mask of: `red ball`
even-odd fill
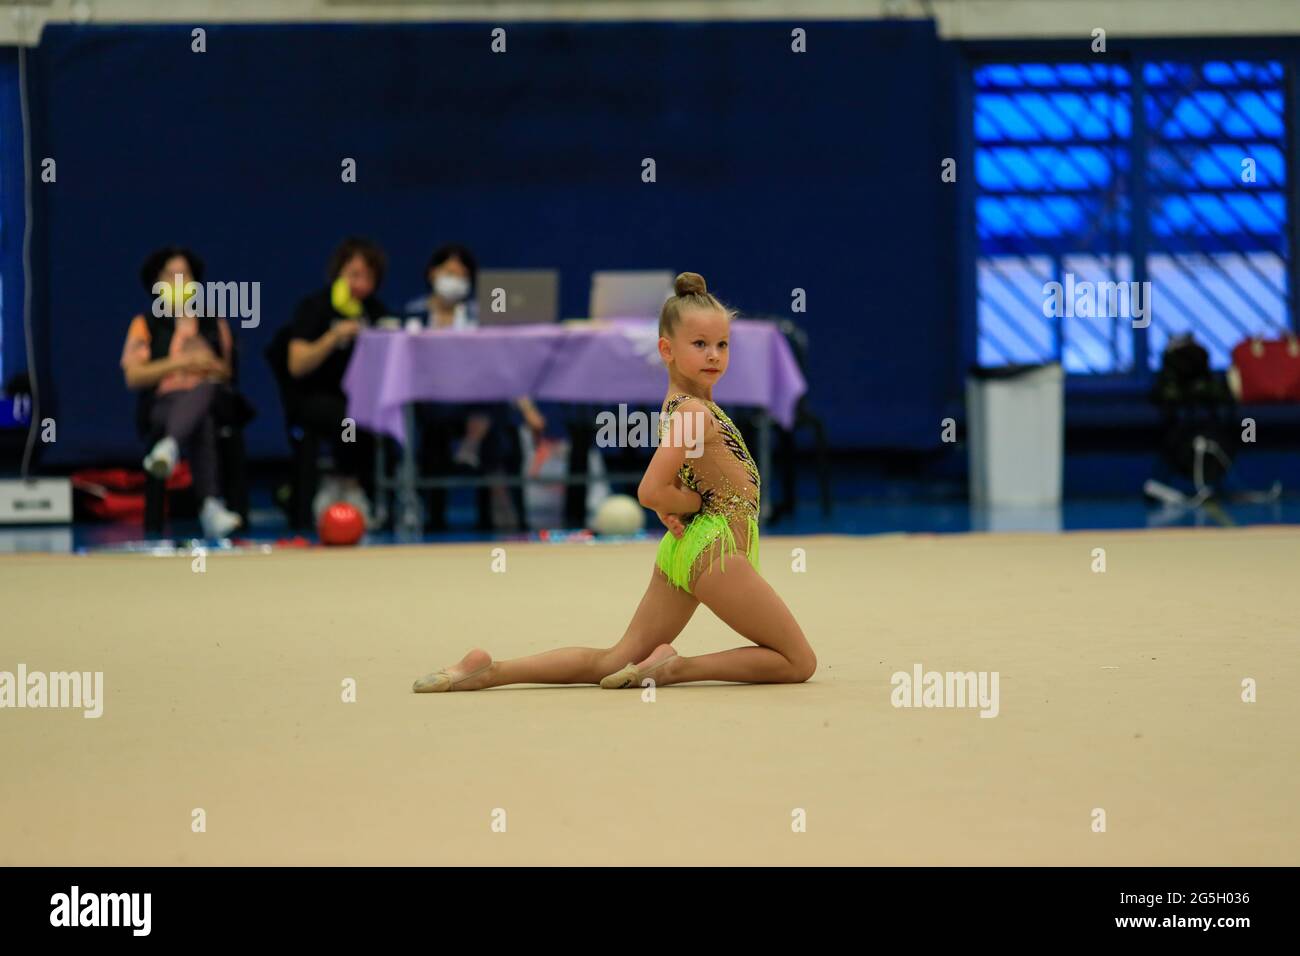
[[[338,502],[329,506],[322,514],[318,530],[321,542],[326,545],[345,546],[355,545],[365,533],[364,518],[354,505],[343,502]]]

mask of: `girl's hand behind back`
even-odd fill
[[[681,538],[684,533],[684,524],[677,515],[661,513],[657,512],[658,517],[668,530],[677,538]]]

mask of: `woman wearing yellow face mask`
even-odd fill
[[[373,436],[357,428],[354,441],[343,441],[347,401],[341,385],[358,332],[388,312],[376,295],[386,269],[386,259],[380,247],[365,239],[356,237],[345,239],[330,257],[327,286],[301,301],[288,331],[286,412],[291,424],[307,429],[333,444],[339,486],[326,496],[355,504],[369,522],[369,493],[373,493]]]
[[[127,387],[142,394],[137,413],[141,433],[152,433],[157,439],[143,462],[144,469],[160,480],[170,477],[184,451],[191,465],[195,493],[201,503],[200,520],[205,538],[218,539],[228,536],[242,524],[241,516],[228,508],[221,492],[217,438],[217,406],[219,391],[232,377],[233,338],[226,317],[204,314],[200,292],[205,264],[192,250],[171,245],[152,252],[141,268],[140,279],[153,301],[150,309],[133,317],[120,361]],[[242,480],[242,476],[226,476],[227,483]]]

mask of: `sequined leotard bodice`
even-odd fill
[[[731,521],[758,517],[760,498],[760,474],[738,428],[718,405],[705,399],[696,399],[707,407],[714,417],[716,427],[713,435],[704,442],[703,453],[694,458],[690,449],[678,474],[684,486],[699,493],[703,501],[701,512],[720,515]],[[673,396],[666,402],[660,424],[660,441],[666,440],[671,415],[685,402],[695,397],[682,393]],[[700,434],[702,424],[687,434]]]
[[[680,541],[669,534],[662,540],[659,555],[660,567],[681,587],[690,590],[699,574],[715,557],[738,551],[748,556],[751,563],[757,565],[758,526],[757,522],[760,506],[760,474],[738,428],[717,404],[705,399],[697,399],[713,418],[715,429],[704,441],[702,453],[698,454],[689,446],[705,431],[703,420],[683,423],[689,451],[677,475],[683,486],[701,494],[702,510],[689,520],[686,535]],[[667,440],[673,413],[695,396],[680,393],[670,397],[665,403],[659,429],[660,442]]]

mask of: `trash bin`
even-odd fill
[[[967,431],[969,447],[970,497],[973,506],[1059,506],[1062,492],[1063,454],[1063,401],[1064,371],[1058,363],[1047,364],[972,368],[966,383]]]

